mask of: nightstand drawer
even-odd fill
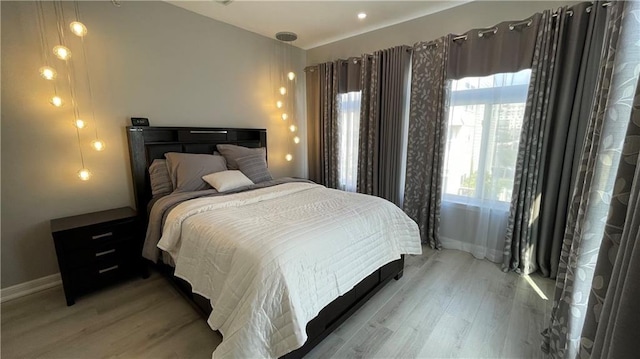
[[[112,260],[90,266],[77,268],[69,274],[69,279],[73,285],[75,294],[78,295],[100,288],[118,281],[124,278],[129,277],[133,269],[130,261],[118,260]]]
[[[65,233],[65,237],[62,243],[66,250],[73,251],[80,249],[92,249],[110,243],[116,242],[128,237],[132,237],[136,235],[136,227],[134,221],[120,223],[102,226],[94,226],[86,228],[82,228],[69,231]]]
[[[126,257],[130,257],[136,253],[136,248],[132,247],[136,243],[133,238],[121,238],[117,241],[106,241],[101,243],[97,243],[93,246],[76,249],[68,252],[66,264],[70,269],[85,266],[94,265],[106,262],[112,262],[116,259]]]

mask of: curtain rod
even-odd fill
[[[508,29],[513,30],[517,27],[524,25],[531,26],[533,20],[529,19],[530,20],[526,20],[510,24]],[[498,27],[494,27],[489,29],[478,31],[478,36],[481,37],[488,33],[493,33],[493,34],[497,33]],[[466,35],[455,36],[452,41],[462,40],[466,40],[469,36],[465,34]],[[603,7],[608,7],[612,5],[612,2],[606,2],[601,5]],[[592,6],[588,6],[586,9],[586,12],[590,13],[592,9]],[[571,17],[573,14],[573,10],[569,9],[567,12]],[[556,11],[551,17],[556,17],[560,15]]]

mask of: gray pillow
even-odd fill
[[[273,179],[267,168],[267,164],[264,155],[259,153],[258,153],[247,156],[241,157],[236,159],[236,162],[240,171],[254,183],[258,183],[271,180]]]
[[[238,158],[243,157],[250,155],[257,154],[261,154],[265,160],[266,164],[266,150],[264,147],[260,148],[251,148],[240,146],[225,144],[217,144],[217,149],[225,158],[227,162],[227,167],[232,170],[237,170],[239,168],[236,162]]]
[[[221,156],[210,155],[206,154],[172,153],[165,153],[169,175],[173,184],[174,192],[185,192],[202,190],[212,188],[201,177],[213,173],[227,170],[225,158]]]
[[[173,185],[167,167],[166,160],[162,159],[155,159],[149,167],[150,182],[151,186],[152,196],[155,197],[161,197],[171,193],[173,190]]]

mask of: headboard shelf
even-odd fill
[[[226,128],[192,127],[148,127],[128,126],[127,130],[132,176],[137,211],[142,217],[147,215],[147,205],[151,198],[151,194],[148,167],[156,159],[163,159],[166,152],[200,153],[213,154],[218,144],[231,144],[249,147],[267,147],[266,129]]]

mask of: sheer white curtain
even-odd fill
[[[469,252],[478,258],[501,262],[514,178],[516,159],[530,76],[530,69],[514,73],[505,73],[482,77],[469,77],[452,81],[444,165],[440,233],[443,248],[457,249]]]
[[[353,92],[343,93],[338,95],[338,143],[339,150],[338,163],[338,188],[345,191],[356,192],[357,188],[358,156],[359,132],[361,93],[359,90]]]

